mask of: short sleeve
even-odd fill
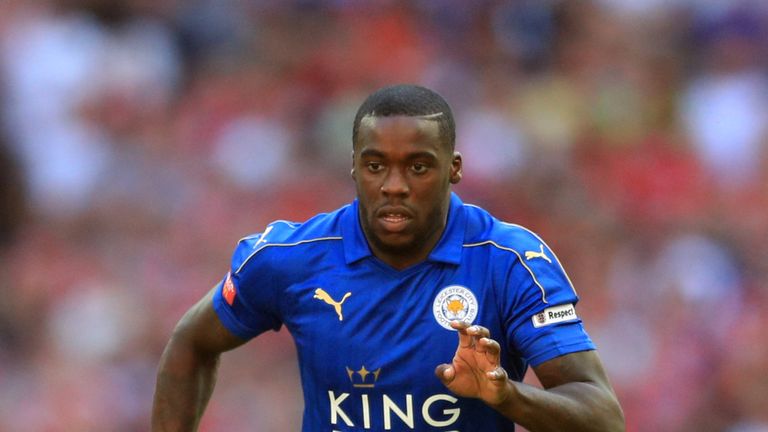
[[[268,330],[279,330],[282,324],[280,317],[279,291],[280,289],[279,278],[275,277],[276,271],[268,253],[255,249],[259,236],[241,240],[235,250],[232,258],[230,270],[218,285],[213,298],[213,306],[223,325],[235,335],[246,340],[254,337]]]
[[[506,315],[505,320],[510,352],[516,353],[534,367],[558,356],[576,352],[596,349],[584,328],[575,308],[578,297],[562,266],[549,248],[541,242],[537,242],[524,249],[506,273]]]

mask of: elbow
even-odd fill
[[[617,401],[616,408],[616,413],[614,422],[613,426],[614,426],[613,430],[624,432],[626,429],[626,420],[622,409]]]
[[[592,418],[593,420],[587,430],[598,432],[622,432],[626,431],[626,421],[624,413],[620,403],[611,385],[607,381],[602,383],[598,382],[591,383],[597,391],[593,395],[590,404],[592,407]]]
[[[626,423],[623,410],[613,390],[609,387],[600,387],[598,392],[593,393],[588,404],[589,408],[585,413],[590,413],[582,419],[581,427],[576,429],[581,430],[595,432],[624,432],[626,429]]]
[[[599,428],[600,431],[623,432],[626,430],[626,420],[622,409],[616,397],[611,393],[605,405],[605,409],[602,416],[603,420],[603,427]]]
[[[609,418],[605,420],[604,427],[595,430],[603,431],[618,432],[626,432],[626,425],[624,416],[622,412],[619,412]]]

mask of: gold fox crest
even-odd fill
[[[552,263],[551,259],[547,256],[544,250],[543,244],[540,244],[540,252],[530,251],[526,251],[525,254],[526,260],[530,260],[536,258],[541,258],[545,260],[551,264]]]
[[[313,298],[321,300],[326,303],[334,307],[335,312],[338,315],[339,321],[343,321],[342,309],[342,305],[352,293],[348,292],[344,295],[340,301],[335,301],[326,291],[321,288],[316,288]]]

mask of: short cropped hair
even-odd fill
[[[440,135],[444,144],[448,144],[452,151],[455,147],[455,123],[452,111],[449,105],[442,96],[435,92],[422,86],[407,84],[402,84],[382,88],[371,94],[362,104],[359,108],[354,119],[352,139],[353,147],[357,142],[360,124],[362,119],[367,116],[379,117],[398,116],[410,116],[415,117],[435,115],[433,120],[438,122]]]

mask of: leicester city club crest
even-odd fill
[[[452,285],[442,289],[437,295],[433,304],[433,313],[437,322],[446,329],[453,330],[450,326],[450,322],[456,320],[464,321],[470,323],[476,318],[478,310],[478,303],[476,298],[472,292],[467,288],[459,285]]]

